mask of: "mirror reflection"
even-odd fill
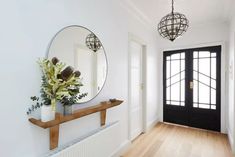
[[[97,36],[92,32],[84,27],[76,26],[70,26],[63,29],[59,32],[56,35],[53,39],[49,48],[47,57],[50,59],[54,57],[58,58],[63,62],[74,67],[75,69],[80,71],[83,85],[80,90],[80,93],[87,93],[87,96],[81,99],[78,103],[83,103],[88,101],[92,99],[101,91],[106,79],[107,73],[107,64],[106,55],[103,47],[101,42]]]

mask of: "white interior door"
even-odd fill
[[[129,73],[130,79],[130,84],[129,88],[130,92],[130,109],[130,137],[132,141],[134,139],[143,132],[143,116],[142,97],[142,55],[143,49],[142,45],[136,42],[132,41],[130,41],[130,64],[129,68],[130,75]]]
[[[75,58],[74,56],[75,63],[74,67],[80,71],[81,73],[81,77],[83,85],[80,90],[81,93],[87,93],[88,95],[81,100],[83,101],[87,101],[94,97],[94,93],[96,93],[95,83],[96,75],[95,77],[96,72],[94,72],[96,69],[95,60],[96,56],[94,55],[97,55],[88,49],[82,48],[77,48],[76,51]]]
[[[97,71],[96,78],[97,76],[96,81],[97,79],[96,83],[97,81],[96,86],[97,86],[96,89],[97,89],[96,93],[98,93],[101,89],[104,83],[105,82],[107,69],[106,60],[105,54],[103,52],[99,52],[104,50],[103,49],[102,49],[96,52],[96,73]]]

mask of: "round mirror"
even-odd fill
[[[53,39],[49,47],[47,58],[50,59],[56,57],[62,62],[66,63],[66,65],[72,66],[76,70],[80,71],[82,76],[80,76],[83,85],[80,89],[80,94],[86,93],[87,95],[79,100],[77,103],[82,103],[87,102],[96,97],[103,87],[107,76],[107,61],[105,52],[101,42],[97,36],[92,32],[86,28],[79,26],[68,26],[57,33]]]

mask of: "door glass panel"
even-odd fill
[[[171,85],[172,85],[179,82],[180,80],[180,73],[176,75],[171,78]]]
[[[216,106],[214,104],[213,106],[212,104],[211,109],[216,110]]]
[[[181,53],[181,59],[185,59],[185,53]]]
[[[199,89],[199,103],[204,103],[209,104],[210,102],[210,88],[207,86],[199,82],[199,87],[198,85]]]
[[[216,80],[211,79],[211,88],[216,89]]]
[[[183,101],[184,103],[185,99],[185,81],[183,79],[181,82],[181,101]]]
[[[180,71],[180,60],[175,60],[171,61],[171,77],[179,73]]]
[[[210,57],[210,52],[208,51],[200,51],[199,54],[199,58],[203,58]]]
[[[185,106],[185,64],[185,54],[184,52],[182,53],[173,54],[171,55],[166,57],[166,104],[169,105],[181,106]]]
[[[210,84],[210,77],[204,75],[199,73],[199,78],[198,79],[201,83],[206,85],[209,86]]]
[[[194,51],[193,54],[194,57],[193,62],[193,103],[194,101],[193,106],[194,108],[211,109],[216,109],[216,53],[211,53],[208,51]]]
[[[171,105],[174,105],[179,106],[180,104],[180,102],[176,101],[171,101]]]
[[[198,102],[198,82],[194,80],[193,93],[193,102],[196,103]]]
[[[198,80],[198,73],[199,72],[195,71],[193,73],[193,78],[194,80]]]
[[[166,99],[169,100],[170,100],[170,87],[167,87],[167,88],[166,92],[167,90]]]
[[[199,59],[199,72],[207,76],[210,76],[210,59],[208,58],[204,59],[206,58],[202,59]]]
[[[185,79],[185,71],[182,71],[181,74],[181,81]],[[185,83],[184,81],[183,83]]]
[[[212,89],[211,90],[211,104],[214,104],[215,106],[216,102],[216,90]]]
[[[216,57],[216,53],[211,53],[211,57]]]
[[[181,60],[181,72],[185,70],[185,60]],[[182,75],[183,76],[184,76],[183,72]]]
[[[171,59],[174,60],[175,59],[179,60],[180,58],[180,54],[178,53],[179,54],[175,54],[171,55]]]
[[[167,88],[170,86],[170,81],[172,80],[168,79],[166,82]]]
[[[196,51],[194,51],[193,56],[194,58],[198,58],[198,52]]]
[[[211,77],[214,79],[216,79],[216,58],[211,58]]]
[[[194,62],[193,67],[195,71],[198,71],[198,59],[194,59]]]
[[[170,76],[170,61],[167,61],[166,68],[167,68],[166,73],[166,78],[169,78]]]
[[[199,108],[208,109],[210,108],[210,105],[206,104],[199,104]]]
[[[171,100],[177,101],[181,101],[178,99],[180,98],[180,94],[179,93],[180,89],[179,86],[180,88],[180,83],[178,82],[179,83],[175,83],[175,84],[171,86]]]

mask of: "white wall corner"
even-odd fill
[[[231,131],[230,128],[227,128],[228,136],[229,142],[232,149],[233,154],[235,155],[234,144],[234,139]]]
[[[131,144],[131,141],[129,140],[124,141],[116,150],[115,150],[111,156],[112,157],[119,157],[125,153],[127,151]]]
[[[153,127],[154,128],[159,121],[159,117],[154,118],[151,122],[150,120],[147,124],[147,129],[144,131],[146,132],[150,131]]]

